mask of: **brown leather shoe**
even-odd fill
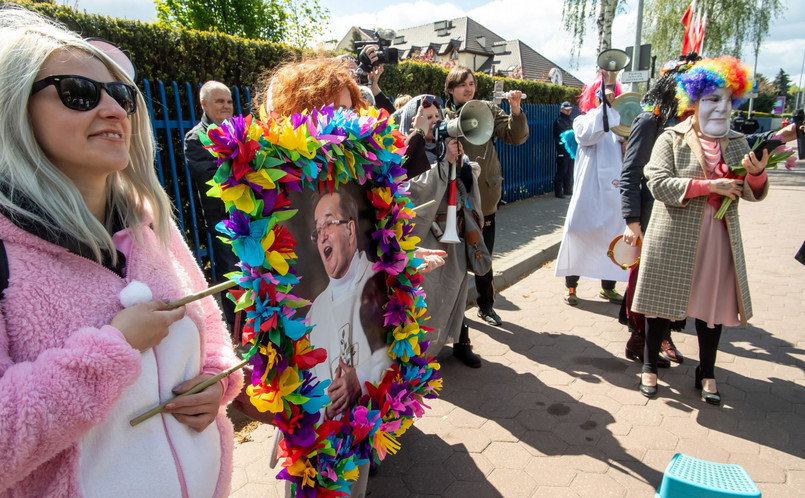
[[[644,357],[643,353],[644,351],[645,337],[641,334],[632,334],[625,347],[625,356],[628,358],[640,363],[644,363]],[[659,356],[657,362],[657,368],[670,368],[670,361],[662,356]]]
[[[662,342],[661,345],[661,353],[664,357],[673,362],[681,364],[684,360],[684,358],[680,352],[676,348],[671,338],[670,331],[668,335]]]

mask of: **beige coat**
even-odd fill
[[[684,196],[691,179],[706,180],[705,158],[699,141],[689,119],[662,133],[653,149],[651,158],[644,171],[648,187],[656,200],[645,236],[641,258],[639,274],[632,308],[635,312],[676,320],[685,318],[691,290],[702,222],[707,201],[706,195],[685,200]],[[738,302],[741,323],[745,325],[752,314],[736,200],[731,204],[725,216],[736,274]],[[739,164],[749,149],[743,135],[731,131],[727,137],[720,139],[720,145],[724,159],[729,166]],[[742,198],[752,202],[762,200],[768,193],[768,181],[757,198],[748,186],[743,190]]]
[[[484,101],[489,107],[494,119],[494,131],[491,139],[482,145],[473,145],[462,137],[461,142],[465,153],[471,161],[480,163],[481,173],[478,182],[481,198],[481,206],[484,217],[496,213],[497,205],[501,198],[503,177],[501,168],[494,145],[495,139],[499,139],[508,144],[515,145],[523,144],[529,137],[529,128],[524,110],[517,116],[507,114],[499,107],[493,103]],[[446,108],[448,118],[454,117],[456,112]]]

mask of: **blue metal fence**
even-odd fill
[[[200,121],[201,110],[196,98],[200,85],[193,86],[189,83],[164,85],[162,81],[152,82],[144,80],[144,92],[157,146],[156,165],[159,180],[173,200],[180,229],[184,232],[199,264],[209,271],[209,276],[215,281],[217,274],[212,258],[212,237],[216,235],[209,230],[197,209],[200,196],[207,190],[207,186],[195,185],[190,176],[183,153],[184,135]],[[552,125],[559,113],[559,105],[546,105],[524,104],[523,109],[527,116],[530,134],[525,144],[512,146],[499,141],[495,145],[503,171],[503,201],[511,202],[552,191],[555,168],[555,148],[552,135]],[[247,114],[252,110],[250,88],[232,87],[235,111]],[[508,104],[504,102],[501,106],[508,113]]]

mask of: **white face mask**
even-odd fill
[[[721,138],[728,134],[730,127],[730,123],[729,119],[731,111],[732,91],[724,88],[720,88],[713,93],[701,98],[698,102],[696,112],[696,118],[698,122],[701,133],[706,136],[712,138]]]

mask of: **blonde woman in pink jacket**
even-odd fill
[[[238,374],[167,405],[165,412],[131,428],[128,420],[237,362],[219,308],[210,297],[170,311],[164,303],[206,288],[205,281],[172,218],[168,199],[154,173],[154,139],[142,97],[127,73],[106,54],[73,33],[21,8],[0,9],[0,231],[8,277],[0,304],[0,496],[133,496],[208,497],[229,495],[233,432],[224,412],[225,404],[239,392],[242,380]]]

